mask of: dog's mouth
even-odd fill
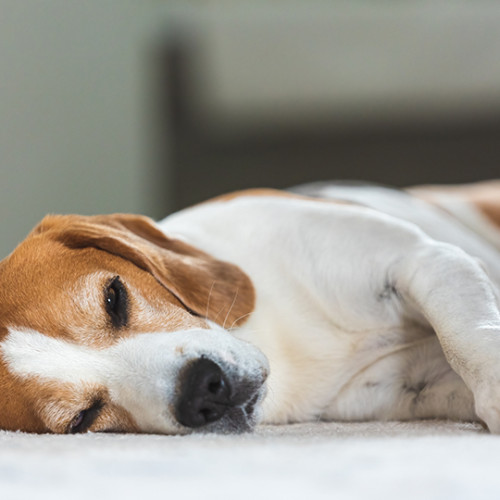
[[[261,370],[257,373],[239,375],[224,369],[218,364],[204,356],[190,362],[180,375],[178,383],[178,396],[175,405],[175,418],[183,427],[199,432],[238,433],[249,431],[253,428],[258,419],[258,407],[265,394],[265,381],[268,372]]]

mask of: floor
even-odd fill
[[[92,434],[72,436],[33,435],[0,431],[0,493],[2,500],[33,499],[39,500],[64,498],[75,499],[186,499],[221,500],[227,498],[250,499],[385,499],[500,499],[500,437],[490,435],[477,424],[424,421],[412,423],[317,423],[282,426],[261,426],[253,433],[234,436],[214,435],[173,436]]]

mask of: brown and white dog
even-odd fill
[[[237,432],[251,428],[256,422],[283,423],[320,419],[342,420],[443,418],[484,421],[492,432],[500,433],[500,181],[460,187],[420,187],[405,192],[378,187],[329,185],[309,186],[303,195],[264,190],[236,193],[181,211],[156,224],[143,216],[47,216],[0,266],[0,428],[36,432],[72,433],[89,431],[180,433],[203,431]]]

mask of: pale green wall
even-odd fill
[[[89,214],[121,211],[157,214],[157,207],[163,203],[150,195],[157,182],[153,177],[148,135],[150,96],[148,92],[149,52],[152,34],[160,21],[154,15],[155,2],[143,0],[0,0],[0,258],[9,253],[39,219],[48,212]]]

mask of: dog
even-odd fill
[[[145,216],[119,214],[98,216],[48,215],[0,265],[0,429],[40,433],[125,432],[180,434],[195,432],[245,432],[260,422],[278,424],[320,420],[353,421],[439,418],[482,422],[494,433],[500,433],[500,180],[461,186],[424,186],[403,190],[374,186],[311,184],[295,191],[249,190],[222,196],[171,215],[157,224]]]

